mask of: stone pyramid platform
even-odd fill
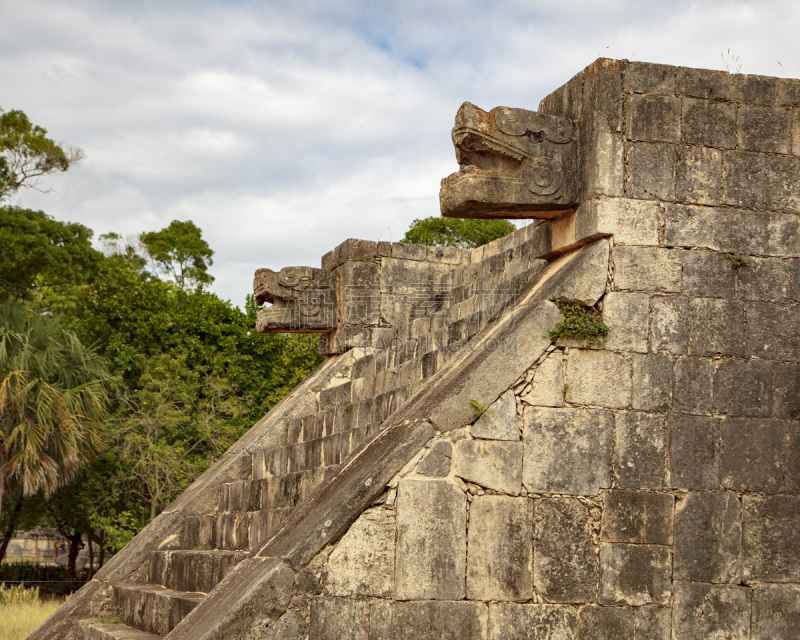
[[[322,259],[321,268],[297,267],[256,275],[261,331],[319,331],[326,360],[30,637],[76,639],[386,640],[393,638],[488,640],[515,638],[690,640],[710,638],[787,639],[796,637],[800,593],[800,81],[601,59],[546,98],[537,112],[500,107],[487,112],[465,102],[452,133],[461,169],[443,181],[441,200],[445,216],[535,218],[513,234],[472,251],[349,239]],[[600,342],[551,334],[563,319],[556,302],[576,303],[612,328]]]

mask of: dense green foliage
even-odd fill
[[[29,297],[35,286],[58,286],[85,282],[89,276],[98,266],[101,256],[91,245],[92,231],[80,224],[59,222],[41,212],[8,206],[0,208],[0,298],[7,296],[18,298]]]
[[[475,248],[509,234],[515,230],[514,225],[507,220],[497,219],[462,219],[439,217],[431,217],[414,220],[401,242],[465,248]]]
[[[249,296],[243,310],[201,288],[212,279],[206,271],[213,254],[194,223],[174,223],[160,232],[141,235],[141,246],[122,245],[116,233],[102,237],[105,254],[91,248],[92,231],[80,225],[57,222],[40,212],[8,207],[0,209],[0,279],[0,296],[38,327],[71,336],[71,346],[93,345],[108,388],[108,413],[99,428],[86,435],[87,442],[103,434],[104,446],[71,446],[74,465],[57,469],[54,483],[47,484],[31,476],[26,487],[48,489],[30,497],[21,484],[10,489],[0,515],[0,531],[7,533],[19,526],[55,526],[71,543],[70,553],[76,556],[81,534],[91,537],[96,547],[116,552],[320,362],[315,337],[304,335],[259,335],[255,329],[256,304]],[[8,402],[23,396],[9,386]],[[20,441],[2,434],[6,448]],[[55,469],[46,456],[39,459],[46,468]],[[55,373],[75,369],[54,364]],[[9,385],[23,381],[8,373]]]

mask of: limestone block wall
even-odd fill
[[[581,162],[593,164],[583,185],[585,199],[573,216],[548,224],[550,236],[566,233],[566,244],[599,235],[612,235],[608,285],[598,305],[612,331],[601,346],[563,339],[554,345],[474,423],[440,434],[390,484],[388,490],[350,528],[340,541],[327,547],[306,567],[286,613],[264,631],[263,638],[508,638],[765,639],[796,637],[800,613],[800,252],[799,214],[798,81],[602,60],[544,101],[539,109],[572,117],[584,128]]]
[[[354,268],[353,264],[368,264],[375,269],[384,294],[380,314],[393,318],[385,327],[367,326],[372,338],[383,347],[356,347],[342,356],[336,374],[312,389],[313,401],[287,421],[282,441],[254,450],[252,476],[222,485],[217,509],[187,519],[182,547],[249,551],[268,537],[298,505],[399,407],[451,358],[460,353],[470,340],[493,321],[528,289],[546,263],[540,256],[545,251],[546,239],[542,225],[531,224],[492,244],[472,251],[467,250],[349,240],[322,260],[327,269]],[[355,312],[365,311],[376,306],[367,300]],[[362,314],[353,317],[361,323]],[[364,324],[353,323],[363,331]],[[434,276],[445,267],[438,279]]]

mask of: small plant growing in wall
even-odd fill
[[[748,266],[747,263],[741,255],[734,253],[730,253],[726,255],[731,262],[735,270],[738,270],[739,268]]]
[[[586,307],[576,302],[568,302],[556,300],[552,300],[561,313],[562,318],[553,330],[549,332],[548,337],[554,342],[563,337],[568,337],[586,341],[590,344],[599,345],[610,331],[610,327],[605,324],[596,309]]]
[[[479,418],[483,415],[489,413],[495,413],[495,411],[487,409],[488,403],[484,404],[479,403],[476,399],[470,399],[471,404],[473,413]]]

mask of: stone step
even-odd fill
[[[249,556],[247,552],[212,550],[176,550],[172,551],[154,551],[151,555],[147,582],[178,591],[209,593],[237,563]]]
[[[160,640],[163,636],[136,629],[123,624],[109,623],[92,623],[84,627],[83,632],[83,640]]]
[[[205,593],[200,593],[172,590],[160,585],[127,583],[113,585],[113,597],[115,611],[125,625],[153,634],[166,635],[205,598]]]

